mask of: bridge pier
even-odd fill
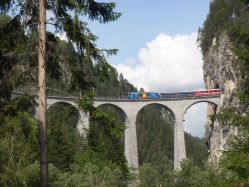
[[[136,123],[136,113],[130,113],[129,115],[128,113],[125,123],[126,127],[125,132],[125,154],[127,161],[129,169],[130,168],[138,172],[138,153],[137,142]]]
[[[174,170],[179,170],[181,169],[180,162],[185,159],[186,159],[186,154],[185,141],[184,134],[183,119],[183,115],[175,113],[175,117],[174,132]]]
[[[77,128],[80,134],[85,138],[87,137],[87,135],[89,128],[89,113],[87,113],[79,109],[78,112],[79,110],[79,117],[78,121]]]
[[[138,167],[139,169],[138,160],[138,153],[137,142],[136,123],[136,114],[132,113],[134,114],[131,114],[127,115],[125,122],[126,129],[125,130],[125,141],[124,145],[125,149],[125,156],[127,161],[128,167],[132,169],[135,173],[138,173]],[[78,129],[81,135],[83,135],[83,137],[86,137],[89,129],[89,114],[81,110],[79,110],[79,120],[77,126]]]

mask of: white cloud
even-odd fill
[[[137,87],[143,87],[147,91],[154,91],[163,92],[198,89],[203,88],[202,58],[199,50],[196,44],[197,35],[198,34],[194,33],[189,35],[181,35],[171,36],[164,34],[160,34],[152,41],[148,43],[145,48],[140,49],[138,56],[140,61],[136,63],[131,59],[127,59],[126,62],[115,65],[119,72],[123,73],[124,77]]]
[[[193,90],[204,88],[202,65],[203,65],[201,53],[196,44],[197,34],[195,33],[188,35],[181,35],[171,36],[164,34],[160,34],[152,41],[148,43],[145,48],[140,49],[138,55],[139,63],[129,57],[124,63],[120,63],[115,66],[121,74],[133,84],[139,88],[142,87],[147,91],[168,92],[172,91]],[[203,104],[194,105],[189,109],[184,117],[185,119],[184,126],[185,130],[195,136],[203,137],[205,131],[204,126],[206,122],[207,111],[207,104],[203,103]]]

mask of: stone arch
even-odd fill
[[[138,157],[139,165],[150,160],[150,155],[153,154],[148,154],[146,150],[149,149],[158,154],[162,154],[166,156],[167,154],[168,159],[174,159],[174,132],[175,120],[176,116],[172,109],[166,105],[162,103],[154,102],[150,102],[152,103],[147,103],[139,108],[136,117],[136,127],[137,137],[138,153],[139,153]],[[153,112],[153,117],[155,114],[155,120],[151,121],[151,123],[145,122],[148,120],[143,120],[142,113],[145,115],[150,115],[149,111]],[[148,137],[148,131],[151,136]],[[151,132],[147,130],[150,128]],[[148,109],[152,106],[153,108]]]
[[[49,109],[50,110],[54,107],[63,107],[68,106],[72,107],[73,110],[77,111],[77,118],[76,127],[77,127],[80,120],[81,120],[80,117],[80,111],[78,107],[76,107],[76,105],[69,102],[61,101],[59,101],[52,104],[48,105],[47,106],[47,113],[49,113]]]
[[[215,106],[215,111],[218,106],[218,104],[212,101],[206,100],[199,100],[201,101],[197,101],[192,103],[188,105],[184,111],[184,115],[186,113],[189,108],[196,104],[200,103],[204,103],[213,104],[211,105]]]
[[[104,107],[110,107],[114,109],[115,111],[115,116],[117,117],[116,120],[117,120],[123,124],[126,125],[127,115],[124,110],[120,107],[114,104],[110,103],[103,103],[97,106],[96,107],[96,108],[100,108],[104,109],[104,113],[105,111]],[[94,122],[90,119],[92,118],[88,119],[90,120],[89,129],[89,133],[90,133],[91,128],[94,123],[91,122]],[[123,135],[123,139],[122,137],[121,139],[124,146],[124,138],[125,138]],[[122,134],[124,135],[126,134]]]
[[[79,132],[82,136],[86,137],[87,132],[89,127],[89,117],[87,113],[86,113],[78,107],[76,103],[72,101],[64,100],[51,99],[47,99],[47,111],[52,107],[57,104],[60,103],[62,103],[73,106],[78,112],[78,121],[76,126]]]
[[[125,157],[121,156],[119,157],[121,162],[126,163],[125,159],[129,161],[126,156],[125,153],[126,149],[125,142],[125,133],[126,129],[124,128],[123,127],[127,126],[126,122],[127,118],[127,116],[125,112],[121,107],[111,103],[107,103],[103,102],[105,103],[97,104],[94,106],[99,109],[100,109],[107,114],[115,115],[115,119],[117,123],[114,124],[113,128],[118,127],[120,134],[119,135],[121,136],[113,136],[111,133],[110,135],[107,148],[105,147],[106,154],[110,156],[114,154],[119,155],[122,151],[122,153]],[[107,126],[103,125],[102,121],[95,120],[90,118],[89,133],[89,139],[88,139],[90,144],[97,145],[102,140],[98,137],[101,137],[101,133],[106,133],[105,128],[109,128],[112,126]],[[115,142],[115,148],[113,149],[107,149],[111,147],[113,142]],[[120,127],[119,128],[122,123],[122,131]],[[106,107],[111,107],[109,108],[104,108]],[[115,160],[112,161],[116,162]],[[112,110],[114,109],[115,111]],[[103,145],[106,146],[105,144]]]
[[[53,106],[59,103],[64,103],[70,105],[74,107],[80,112],[80,110],[77,106],[76,103],[68,101],[60,100],[51,99],[47,99],[47,111]],[[33,114],[36,119],[38,119],[38,113],[39,107],[37,103],[34,108],[33,110]],[[36,102],[38,103],[38,99],[36,99]]]
[[[99,107],[101,105],[110,105],[121,110],[122,110],[125,115],[126,119],[125,120],[125,126],[126,126],[124,134],[124,147],[125,155],[127,162],[128,166],[132,171],[137,172],[138,170],[138,164],[137,147],[137,143],[136,128],[135,123],[137,111],[137,107],[138,109],[140,104],[138,102],[138,106],[135,107],[128,102],[127,101],[123,102],[103,101],[98,101],[96,102],[95,103],[95,107]]]
[[[76,103],[64,100],[59,100],[47,99],[47,111],[52,107],[57,104],[60,103],[64,103],[70,105],[74,107],[79,111],[80,111],[76,104]]]
[[[208,104],[207,108],[208,106],[207,110],[207,114],[211,113],[213,113],[211,114],[216,113],[218,105],[218,102],[207,100],[201,100],[194,102],[188,105],[184,111],[183,116],[184,119],[184,116],[188,110],[190,108],[195,105],[199,103],[206,103]],[[208,123],[210,124],[214,123],[210,120],[212,119],[208,117],[207,120]]]
[[[127,116],[126,112],[119,106],[111,103],[104,103],[97,106],[97,108],[99,108],[107,106],[107,107],[110,106],[108,107],[113,107],[113,108],[117,110],[115,111],[121,112],[123,115],[122,123],[123,122],[124,124],[127,117]]]
[[[47,114],[47,139],[49,143],[48,146],[48,150],[51,154],[49,156],[49,160],[61,169],[69,167],[72,163],[74,155],[75,149],[77,149],[79,145],[85,144],[86,141],[80,138],[79,124],[80,118],[80,112],[76,106],[62,100],[54,103],[52,105],[48,105]],[[60,158],[61,154],[63,154],[63,158]]]
[[[209,132],[213,125],[212,124],[211,114],[216,113],[216,112],[218,105],[218,101],[217,101],[214,99],[201,99],[186,105],[188,106],[184,109],[183,118],[184,120],[185,116],[188,120],[188,123],[187,123],[183,126],[190,128],[190,127],[198,131],[191,131],[191,135],[193,132],[195,137],[196,136],[200,135],[204,137],[201,138],[204,138],[203,144],[204,146],[204,142],[208,148],[209,146],[209,139],[211,135]],[[208,105],[203,106],[203,105],[198,107],[206,107],[207,110],[205,111],[204,116],[206,115],[205,119],[202,120],[201,123],[197,123],[195,124],[194,122],[190,123],[189,122],[192,119],[187,118],[187,116],[186,114],[192,106],[199,104],[201,103],[205,103]],[[194,162],[199,163],[202,161],[195,157]],[[188,151],[186,150],[187,155],[188,155]],[[197,125],[193,127],[192,127],[193,125]],[[211,113],[209,112],[212,111]],[[208,124],[210,125],[207,125]]]
[[[138,111],[136,115],[136,119],[138,115],[142,109],[148,106],[157,105],[162,107],[163,108],[167,109],[167,111],[169,111],[172,116],[172,117],[175,122],[176,116],[176,115],[172,109],[166,105],[159,103],[155,103],[157,102],[153,103],[155,102],[151,103],[149,103],[145,105],[142,106]]]

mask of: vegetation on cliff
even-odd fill
[[[230,140],[230,148],[223,152],[223,160],[220,165],[219,172],[222,172],[226,180],[230,183],[226,186],[247,186],[249,183],[249,151],[248,147],[249,137],[249,118],[248,114],[249,104],[249,42],[249,25],[248,21],[249,15],[248,8],[249,2],[246,0],[214,0],[210,7],[210,12],[204,24],[203,28],[200,29],[199,34],[199,43],[201,47],[203,55],[205,56],[209,50],[215,38],[218,43],[220,34],[225,32],[229,35],[230,39],[234,46],[233,51],[238,59],[234,67],[238,67],[237,71],[239,71],[241,76],[241,81],[237,91],[237,96],[240,100],[240,105],[236,108],[233,106],[224,109],[221,113],[216,116],[221,125],[230,126],[234,126],[238,128],[239,134]]]

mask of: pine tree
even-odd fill
[[[11,10],[15,11],[16,15],[15,18],[17,18],[28,33],[39,29],[38,36],[39,47],[38,50],[39,96],[39,112],[40,146],[41,167],[40,165],[41,173],[41,180],[42,186],[48,186],[48,172],[47,149],[46,126],[46,52],[46,26],[51,20],[50,24],[54,25],[57,32],[65,32],[70,42],[74,43],[77,48],[78,52],[84,56],[87,56],[92,62],[94,61],[98,63],[101,70],[107,70],[109,67],[101,51],[96,48],[93,42],[97,39],[86,27],[86,24],[79,19],[79,16],[88,15],[89,20],[97,20],[102,23],[105,23],[116,20],[121,14],[113,11],[115,7],[115,3],[100,3],[93,0],[82,1],[78,0],[72,1],[52,1],[40,0],[39,2],[32,0],[27,0],[23,1],[19,0],[17,2],[9,0],[5,0],[0,2],[0,8],[1,12],[7,12]],[[46,20],[46,11],[51,11],[55,16],[50,20]],[[115,50],[105,51],[111,55],[116,52]]]

